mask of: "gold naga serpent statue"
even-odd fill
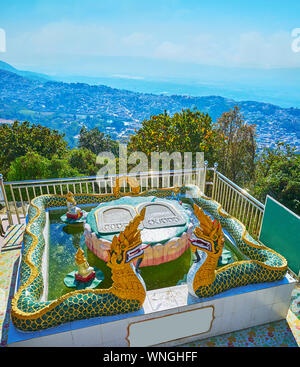
[[[45,220],[43,207],[53,195],[44,195],[33,199],[31,203],[30,218],[24,236],[25,245],[22,263],[20,286],[12,301],[11,317],[15,327],[25,331],[33,331],[52,327],[70,321],[100,316],[105,316],[136,311],[141,308],[146,296],[146,288],[143,280],[131,262],[143,256],[143,246],[138,226],[144,218],[146,207],[141,211],[126,227],[119,235],[115,235],[112,242],[110,253],[110,258],[107,264],[111,269],[113,284],[109,289],[87,289],[70,292],[53,301],[39,301],[42,292],[41,269],[41,248],[44,244],[41,226]],[[58,200],[64,197],[55,197],[55,204]]]
[[[212,220],[198,205],[194,204],[194,211],[201,225],[194,229],[194,239],[191,240],[191,251],[196,254],[196,259],[189,271],[187,277],[187,281],[189,293],[200,298],[205,297],[210,297],[230,289],[256,283],[270,282],[280,280],[284,277],[287,270],[287,263],[286,259],[276,252],[260,244],[251,237],[242,223],[223,211],[220,204],[206,197],[201,197],[195,200],[199,203],[217,219]],[[218,261],[222,253],[224,242],[224,235],[221,227],[224,226],[234,239],[236,244],[243,253],[247,256],[249,260],[237,261],[217,269]]]
[[[133,312],[142,308],[146,295],[146,289],[145,284],[137,269],[131,262],[137,259],[143,259],[144,249],[138,227],[145,215],[145,209],[128,224],[123,232],[113,238],[108,265],[111,269],[113,285],[108,289],[89,289],[72,291],[55,300],[49,301],[39,301],[44,287],[41,269],[44,240],[42,229],[45,223],[45,208],[65,206],[66,197],[62,195],[49,195],[40,196],[33,199],[29,208],[28,221],[24,236],[24,245],[22,257],[20,283],[19,288],[12,301],[11,317],[15,327],[25,331],[35,331],[59,325],[66,322],[94,317]],[[222,211],[221,205],[203,195],[198,193],[194,201],[194,211],[199,220],[199,225],[194,230],[195,237],[191,242],[191,249],[196,255],[196,261],[191,267],[187,276],[188,289],[191,294],[198,297],[209,297],[232,288],[254,283],[268,282],[282,279],[287,271],[287,263],[283,257],[252,239],[241,222]],[[228,231],[241,251],[248,256],[249,260],[235,262],[216,270],[218,261],[223,249],[223,236],[222,227]],[[97,201],[101,202],[115,199],[114,195],[98,196],[86,194],[76,195],[76,200],[81,204]],[[136,191],[135,195],[156,195],[162,197],[170,196],[174,188],[160,189],[140,193]],[[210,220],[210,215],[214,217],[214,221]]]

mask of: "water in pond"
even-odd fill
[[[60,216],[66,213],[66,209],[55,209],[49,211],[50,226],[49,230],[48,275],[48,300],[52,300],[74,290],[74,288],[69,288],[65,286],[64,281],[65,276],[76,269],[75,264],[75,255],[79,246],[84,250],[87,260],[90,265],[99,269],[104,273],[104,279],[97,288],[109,288],[112,284],[111,275],[111,271],[104,261],[95,256],[87,247],[85,243],[83,226],[74,226],[65,224],[60,220]],[[141,274],[146,284],[147,290],[162,288],[185,283],[187,274],[192,262],[192,255],[189,249],[179,257],[173,261],[155,266],[144,267],[140,268]],[[219,267],[237,260],[237,255],[232,251],[232,247],[225,241],[224,250],[219,262]],[[192,208],[188,203],[182,204],[189,210],[194,224],[198,224],[197,219],[193,213]],[[90,211],[94,206],[80,207],[86,211]]]

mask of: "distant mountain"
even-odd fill
[[[51,77],[45,74],[38,73],[27,71],[22,71],[15,68],[6,62],[0,61],[0,70],[2,70],[12,72],[18,75],[34,80],[47,81],[52,79]]]
[[[91,85],[83,83],[67,83],[48,80],[34,73],[28,74],[18,71],[7,64],[0,63],[0,119],[10,119],[27,120],[33,123],[39,123],[58,130],[64,133],[71,146],[76,145],[76,137],[83,125],[91,128],[96,126],[109,133],[113,137],[120,138],[132,133],[134,128],[139,128],[142,121],[165,110],[171,115],[184,109],[196,107],[200,110],[209,114],[214,121],[226,111],[238,104],[247,122],[257,125],[258,138],[259,144],[271,146],[277,138],[300,146],[300,109],[294,108],[283,108],[272,104],[252,101],[246,101],[238,102],[232,99],[214,96],[195,97],[191,96],[138,93],[126,90],[112,88],[102,85]]]
[[[237,79],[236,74],[231,81],[228,75],[228,71],[223,73],[218,81],[216,79],[221,70],[217,70],[216,75],[210,80],[210,75],[203,75],[192,78],[143,77],[123,74],[115,74],[98,77],[93,77],[76,75],[66,76],[56,75],[54,80],[70,83],[85,83],[91,85],[105,85],[119,89],[125,89],[140,93],[148,93],[168,95],[187,95],[196,97],[213,95],[220,96],[237,101],[254,100],[258,102],[269,103],[280,106],[285,108],[294,107],[300,108],[300,95],[298,86],[297,79],[295,77],[293,83],[290,82],[290,73],[285,80],[284,73],[276,72],[281,76],[277,80],[275,71],[270,78],[252,79],[249,74],[249,80],[241,79]],[[295,75],[299,74],[300,72],[296,70]]]

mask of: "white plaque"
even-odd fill
[[[214,306],[208,306],[202,308],[189,311],[186,311],[164,316],[131,323],[128,327],[128,333],[127,338],[130,347],[145,347],[159,344],[179,339],[193,336],[207,332],[211,330],[212,325],[214,318]]]
[[[107,234],[114,233],[118,233],[124,230],[126,226],[137,214],[133,206],[126,205],[120,205],[116,206],[106,206],[102,207],[95,212],[96,222],[97,220],[97,225],[99,233]]]
[[[145,217],[143,221],[144,228],[152,229],[168,227],[179,226],[185,225],[186,221],[176,209],[174,206],[169,203],[160,201],[156,201],[154,202],[149,202],[141,204],[137,207],[138,212],[141,212],[142,209],[146,207]]]

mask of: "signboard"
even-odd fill
[[[297,275],[300,269],[300,217],[291,211],[271,197],[267,195],[259,240],[268,247],[274,250],[286,258],[289,268]]]
[[[130,347],[146,347],[159,344],[208,332],[211,330],[212,325],[214,318],[214,306],[208,306],[199,309],[188,311],[180,312],[173,314],[131,323],[128,327],[128,334],[126,338]]]

